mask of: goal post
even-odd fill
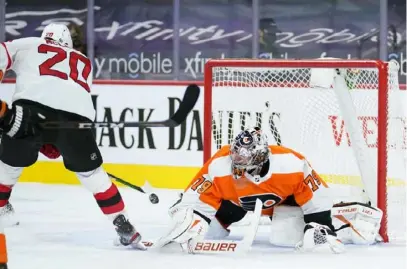
[[[268,134],[270,144],[287,146],[302,153],[323,177],[335,190],[335,201],[370,201],[384,211],[380,234],[386,242],[406,239],[406,184],[407,170],[406,166],[407,146],[407,91],[401,91],[398,82],[398,64],[394,62],[387,62],[372,60],[343,60],[335,59],[289,60],[218,59],[208,61],[205,66],[204,79],[204,162],[221,146],[230,143],[239,131],[246,127],[258,125]]]

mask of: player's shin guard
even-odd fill
[[[19,222],[15,214],[13,207],[9,202],[10,196],[11,196],[12,188],[16,183],[22,172],[23,168],[19,167],[13,167],[4,163],[4,162],[0,161],[0,217],[1,221],[5,227],[11,226],[19,224]]]
[[[125,206],[119,191],[117,187],[113,184],[106,173],[101,166],[93,171],[77,173],[78,177],[81,182],[88,190],[92,192],[94,196],[97,203],[104,214],[112,221],[120,214],[125,214],[124,209]]]
[[[107,174],[101,166],[93,171],[77,173],[78,178],[85,187],[94,194],[97,203],[102,211],[112,222],[115,227],[117,234],[118,234],[120,243],[125,246],[130,245],[138,249],[145,249],[141,242],[141,236],[130,222],[124,209],[125,206],[119,191],[117,187],[112,183]]]
[[[110,219],[114,219],[118,214],[123,213],[124,209],[124,203],[117,187],[112,182],[110,186],[106,191],[94,194],[96,201],[103,213],[109,217]]]
[[[9,201],[11,194],[12,189],[11,186],[8,186],[0,184],[0,206],[1,208],[6,206],[9,202]]]

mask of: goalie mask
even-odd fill
[[[230,152],[230,156],[232,161],[232,171],[235,178],[237,178],[243,175],[244,171],[248,171],[256,169],[261,168],[264,163],[268,160],[269,152],[267,139],[266,135],[262,133],[261,129],[257,127],[253,128],[250,128],[243,131],[237,136],[231,146]]]

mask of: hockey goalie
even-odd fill
[[[379,209],[363,203],[345,203],[334,205],[330,188],[311,166],[304,156],[293,150],[280,146],[268,145],[266,135],[262,133],[261,129],[256,127],[244,130],[236,137],[232,144],[222,147],[201,169],[186,189],[181,199],[168,210],[173,221],[162,245],[171,242],[179,243],[184,250],[193,252],[193,245],[204,239],[222,239],[230,234],[229,227],[243,218],[248,211],[253,211],[257,198],[262,201],[262,215],[271,218],[269,242],[276,246],[290,246],[302,251],[331,251],[338,254],[344,251],[344,244],[348,243],[369,245],[374,243],[378,235],[382,213]]]

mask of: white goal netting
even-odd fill
[[[260,66],[256,60],[238,61],[218,60],[209,63],[211,79],[206,79],[205,91],[211,90],[211,106],[204,109],[211,109],[212,121],[209,127],[207,121],[204,128],[211,128],[211,144],[204,149],[212,154],[222,145],[229,144],[241,129],[251,126],[260,126],[268,135],[270,144],[284,145],[304,154],[319,174],[335,189],[335,201],[365,201],[369,199],[383,210],[385,217],[382,234],[392,240],[406,240],[406,196],[407,108],[407,91],[400,90],[398,82],[398,66],[393,63],[386,65],[378,65],[371,61],[369,65],[361,62],[360,67],[356,61],[349,62],[349,67],[346,61],[324,60],[303,62],[299,60],[289,66],[283,61],[263,61]],[[331,79],[339,71],[343,80],[337,81]],[[328,87],[320,85],[328,83]]]

